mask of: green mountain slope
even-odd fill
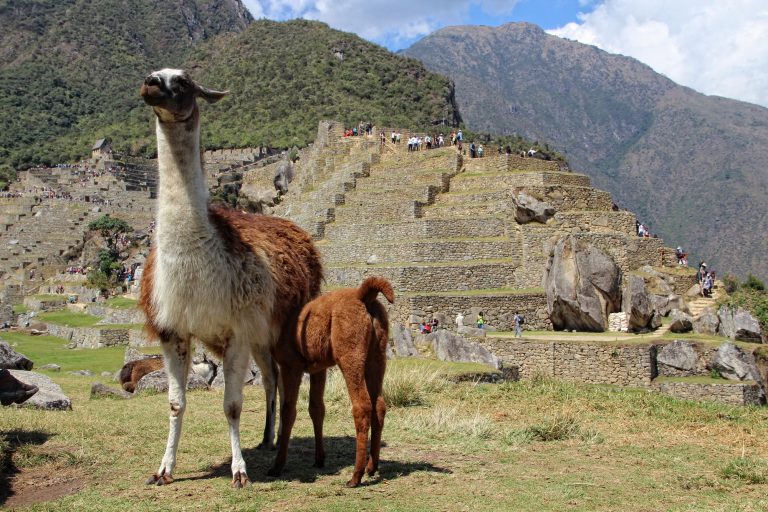
[[[534,25],[513,23],[497,27],[451,27],[438,31],[413,45],[403,53],[421,59],[431,70],[446,74],[455,81],[457,101],[464,120],[473,129],[504,133],[517,133],[532,139],[547,140],[566,155],[573,168],[591,175],[596,186],[610,191],[620,205],[633,211],[671,245],[681,245],[720,270],[768,277],[768,220],[764,214],[768,209],[768,109],[737,101],[703,95],[676,84],[633,59],[607,53],[590,46],[550,36]]]
[[[87,154],[94,140],[110,136],[117,151],[151,155],[154,151],[154,132],[150,125],[152,116],[138,96],[139,85],[149,71],[163,67],[185,67],[205,85],[231,90],[231,96],[209,111],[203,130],[206,147],[235,147],[260,144],[275,146],[302,145],[313,140],[319,118],[332,118],[355,124],[362,120],[401,126],[422,126],[444,119],[453,124],[457,119],[452,87],[447,79],[427,71],[420,62],[391,54],[384,49],[320,23],[300,21],[279,23],[263,20],[254,22],[239,0],[180,0],[176,2],[101,0],[0,0],[0,169],[75,160]]]

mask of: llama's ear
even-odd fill
[[[214,103],[218,101],[230,92],[228,91],[218,91],[206,88],[198,85],[198,95],[209,103]]]

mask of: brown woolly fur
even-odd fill
[[[359,485],[365,470],[370,477],[377,471],[383,425],[386,408],[382,394],[382,387],[386,363],[386,348],[388,340],[388,320],[385,308],[375,297],[381,292],[390,303],[394,303],[394,293],[387,279],[369,276],[360,287],[333,291],[310,302],[301,310],[294,340],[283,339],[276,348],[274,355],[279,364],[283,387],[281,406],[281,431],[278,444],[278,453],[269,475],[278,476],[285,465],[291,430],[296,417],[296,402],[303,372],[310,373],[310,411],[315,433],[315,466],[322,467],[325,459],[322,430],[325,409],[323,399],[327,368],[338,365],[345,379],[352,403],[352,409],[356,431],[356,458],[353,476],[347,483],[348,488]],[[371,457],[366,456],[369,427],[371,431]]]
[[[163,368],[163,360],[159,357],[153,357],[132,361],[127,363],[121,368],[119,380],[124,390],[133,393],[139,381],[143,377],[148,374]]]

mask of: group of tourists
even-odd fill
[[[658,234],[652,234],[648,228],[648,227],[636,220],[636,224],[638,237],[645,238],[658,238]]]
[[[513,316],[513,321],[515,332],[515,337],[518,338],[522,336],[522,327],[525,322],[525,317],[518,312]],[[486,329],[487,323],[482,311],[477,313],[478,314],[475,320],[475,326],[479,329]],[[458,330],[464,327],[464,316],[462,312],[459,312],[454,320]]]
[[[702,297],[712,297],[713,290],[716,277],[715,271],[708,269],[707,264],[702,261],[699,265],[696,277],[699,283],[700,291]]]

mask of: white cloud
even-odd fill
[[[322,21],[337,29],[356,33],[362,37],[383,44],[396,44],[424,36],[446,25],[454,25],[467,23],[473,9],[495,16],[509,15],[514,8],[517,0],[322,0],[244,0],[245,4],[256,18],[264,17],[279,20],[298,18],[313,19]]]
[[[596,46],[607,51],[634,57],[677,82],[707,94],[719,95],[768,106],[768,2],[763,0],[605,0],[588,13],[579,15],[579,22],[570,23],[549,33]]]

